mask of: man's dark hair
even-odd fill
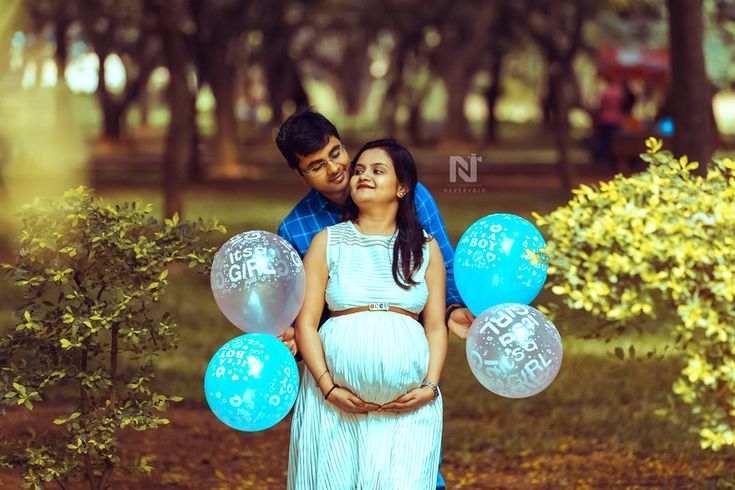
[[[332,135],[341,141],[341,138],[335,126],[325,117],[311,107],[306,107],[289,116],[281,126],[276,136],[276,144],[290,167],[294,169],[298,169],[298,155],[306,156],[322,149]]]
[[[379,139],[365,143],[355,155],[352,161],[353,167],[363,152],[369,149],[378,148],[383,149],[391,158],[398,182],[407,187],[407,193],[399,202],[396,221],[398,231],[393,250],[392,274],[397,285],[403,289],[407,289],[419,283],[413,279],[413,274],[420,269],[424,259],[423,254],[423,245],[427,241],[415,207],[415,191],[418,179],[415,160],[407,148],[403,146],[394,139]],[[349,196],[344,207],[343,215],[346,219],[353,220],[358,217],[359,209]]]

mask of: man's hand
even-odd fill
[[[278,336],[277,338],[283,342],[292,354],[294,356],[298,353],[298,348],[295,341],[295,329],[291,327],[288,327],[285,332]]]
[[[458,337],[466,340],[468,335],[469,330],[475,317],[469,309],[465,307],[452,309],[447,322],[448,329]]]

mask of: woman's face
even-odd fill
[[[393,162],[387,152],[380,148],[373,148],[364,151],[360,156],[354,167],[352,176],[350,180],[350,190],[352,199],[359,207],[363,204],[374,202],[379,203],[389,203],[403,197],[407,191],[406,187],[398,181]]]

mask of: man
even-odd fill
[[[276,137],[276,143],[292,171],[306,183],[311,189],[287,215],[278,228],[278,235],[288,241],[303,258],[314,236],[323,229],[340,221],[341,208],[349,194],[349,185],[351,164],[349,155],[335,126],[326,117],[310,108],[292,114],[282,125]],[[450,331],[464,340],[475,316],[463,305],[454,280],[453,265],[454,252],[436,203],[425,186],[420,183],[416,187],[415,205],[423,228],[438,241],[445,262],[447,285],[447,305],[446,322]],[[293,331],[288,331],[283,337],[284,342],[293,350]],[[444,480],[439,472],[437,482],[437,488],[444,488]],[[326,310],[321,323],[329,316]]]

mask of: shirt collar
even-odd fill
[[[320,210],[321,209],[331,212],[341,212],[342,207],[330,200],[321,193],[313,189],[311,189],[312,198]]]

